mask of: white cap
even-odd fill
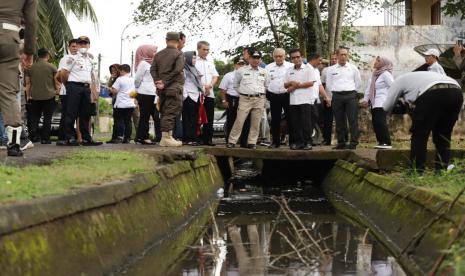
[[[423,55],[428,56],[434,56],[439,57],[440,55],[440,54],[439,50],[435,49],[428,49],[427,51],[423,53]]]

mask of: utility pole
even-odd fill
[[[98,78],[100,81],[101,67],[101,63],[102,55],[100,54],[98,54]]]
[[[134,51],[132,51],[131,54],[131,78],[133,75],[134,67],[133,69],[134,63]]]

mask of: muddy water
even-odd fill
[[[208,223],[200,225],[195,220],[170,238],[163,242],[152,246],[118,273],[128,275],[280,275],[404,275],[400,267],[396,262],[370,234],[366,229],[348,221],[337,213],[318,188],[309,181],[290,183],[272,188],[262,185],[258,176],[253,170],[244,169],[238,171],[226,187],[226,195],[219,194],[218,204],[213,204],[198,213],[198,217],[209,216]],[[174,258],[169,258],[176,249],[181,253]],[[194,238],[188,233],[198,233]]]

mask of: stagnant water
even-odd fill
[[[272,187],[261,185],[254,170],[250,170],[246,163],[246,169],[240,169],[230,181],[232,185],[226,187],[228,193],[224,198],[220,190],[218,202],[213,202],[204,207],[191,222],[161,243],[153,244],[138,256],[134,256],[131,261],[116,270],[116,274],[131,275],[280,275],[404,275],[400,267],[396,262],[370,234],[367,230],[345,219],[337,213],[318,188],[309,181],[305,181]]]

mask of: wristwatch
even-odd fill
[[[220,102],[225,103],[227,101],[224,99]]]

